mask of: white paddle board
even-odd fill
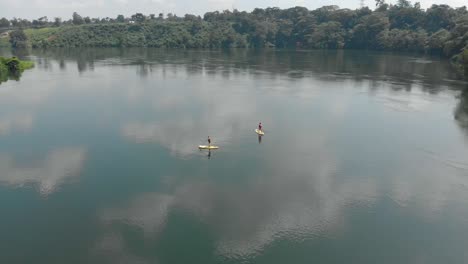
[[[264,135],[265,134],[262,130],[256,129],[255,128],[255,132],[259,135]]]
[[[214,149],[219,149],[219,147],[217,146],[200,145],[199,144],[199,149],[211,149],[209,150]]]

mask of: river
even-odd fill
[[[35,68],[24,72],[19,81],[11,80],[0,84],[0,263],[157,263],[161,264],[214,263],[381,263],[468,263],[468,94],[461,92],[468,84],[458,79],[447,61],[410,55],[360,51],[274,51],[234,50],[228,51],[96,48],[36,50],[17,55],[35,61]],[[206,144],[208,135],[219,149],[211,151],[199,150],[197,145]],[[260,139],[254,131],[260,121],[266,134]],[[12,55],[10,50],[0,50],[0,55]]]

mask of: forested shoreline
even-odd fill
[[[74,13],[71,19],[66,21],[56,18],[52,21],[45,17],[30,21],[22,19],[0,19],[0,28],[7,26],[10,30],[8,36],[10,45],[15,48],[26,47],[40,48],[55,47],[137,47],[194,48],[266,48],[335,49],[358,49],[417,52],[448,57],[462,71],[468,72],[468,12],[466,7],[454,8],[447,5],[433,5],[424,11],[418,2],[414,4],[405,0],[399,0],[394,6],[382,0],[377,0],[373,11],[368,7],[353,10],[349,9],[341,9],[337,6],[326,6],[313,10],[302,7],[295,7],[287,9],[271,8],[262,9],[258,8],[251,12],[239,11],[207,12],[203,17],[188,14],[182,17],[171,14],[147,15],[138,13],[128,17],[120,15],[115,18],[90,18]]]

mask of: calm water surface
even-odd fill
[[[197,51],[142,49],[76,49],[39,51],[17,54],[35,61],[37,67],[24,73],[19,81],[13,80],[0,84],[0,263],[146,263],[171,264],[204,263],[468,263],[468,94],[460,92],[468,84],[456,79],[447,62],[405,55],[346,51],[331,52],[245,51]],[[208,134],[221,149],[211,152],[199,151],[197,145],[206,143]],[[263,122],[266,135],[259,139],[254,131],[259,121]],[[9,55],[11,51],[1,50],[0,54]]]

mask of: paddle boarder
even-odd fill
[[[209,135],[207,141],[208,139],[208,146],[211,147],[211,140]]]
[[[258,126],[259,131],[262,131],[262,123],[260,122]]]

